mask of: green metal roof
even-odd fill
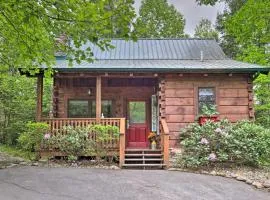
[[[206,72],[220,73],[223,72],[258,72],[267,73],[270,69],[263,66],[236,61],[227,58],[218,44],[214,40],[192,39],[140,39],[136,42],[118,39],[110,41],[115,48],[107,51],[102,51],[97,47],[90,43],[88,43],[81,47],[82,50],[90,46],[93,51],[95,59],[93,63],[89,63],[84,61],[79,64],[75,63],[70,67],[67,60],[63,57],[57,57],[55,66],[54,67],[57,71],[68,72],[84,71],[85,72]]]

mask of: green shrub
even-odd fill
[[[19,145],[23,150],[28,151],[35,152],[33,151],[38,151],[39,149],[45,134],[48,132],[49,128],[49,127],[47,124],[38,122],[28,122],[26,126],[26,131],[19,136],[18,141]]]
[[[78,156],[88,154],[95,155],[99,157],[105,156],[107,154],[107,150],[102,144],[106,143],[106,142],[119,137],[119,131],[118,127],[112,126],[106,125],[108,126],[102,125],[92,125],[88,127],[74,127],[70,126],[64,127],[66,134],[57,134],[49,138],[48,141],[49,146],[53,148],[58,149],[66,154],[70,160],[77,160]],[[95,135],[92,134],[95,133]]]
[[[268,162],[270,157],[270,130],[264,128],[251,122],[244,121],[233,124],[226,120],[222,120],[221,122],[213,122],[209,121],[201,126],[196,123],[190,125],[180,133],[183,140],[181,142],[183,149],[183,153],[178,162],[184,167],[196,167],[203,166],[218,162],[233,162],[258,166]]]

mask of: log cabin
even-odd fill
[[[169,149],[178,146],[180,130],[189,124],[196,122],[196,117],[200,112],[201,104],[216,104],[220,119],[226,118],[233,122],[245,119],[254,120],[253,93],[253,80],[260,73],[266,73],[270,70],[258,65],[240,62],[228,59],[216,41],[205,39],[140,39],[136,42],[114,39],[110,43],[116,48],[104,51],[89,43],[83,46],[82,49],[89,47],[93,49],[94,63],[84,61],[79,64],[75,63],[70,68],[65,56],[56,56],[56,63],[54,67],[53,98],[52,115],[49,119],[42,116],[43,73],[37,74],[37,121],[42,121],[49,124],[52,132],[57,132],[65,125],[84,126],[95,123],[114,125],[120,127],[120,137],[118,142],[111,142],[111,147],[118,154],[120,167],[139,166],[169,166]],[[155,131],[160,138],[160,143],[157,150],[149,150],[148,134]]]

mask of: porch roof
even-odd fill
[[[111,44],[116,48],[105,51],[90,43],[87,43],[81,47],[82,51],[89,47],[92,49],[95,60],[91,63],[84,61],[79,64],[75,63],[70,67],[67,60],[62,56],[56,57],[56,64],[54,67],[57,71],[64,72],[135,72],[210,72],[214,73],[227,72],[268,72],[270,69],[263,66],[236,61],[227,58],[222,50],[216,41],[207,39],[140,39],[136,42],[119,39],[112,39]],[[203,56],[203,61],[200,60]]]

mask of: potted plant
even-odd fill
[[[205,123],[207,122],[205,121],[211,120],[209,121],[217,122],[218,120],[218,114],[219,114],[216,109],[216,105],[206,105],[206,104],[202,106],[201,113],[198,118],[199,124],[202,125]]]
[[[148,136],[148,139],[151,146],[150,145],[151,149],[155,150],[157,146],[157,134],[154,132],[150,132]]]

